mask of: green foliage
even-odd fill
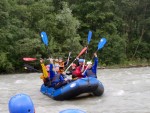
[[[105,64],[110,65],[114,64],[118,64],[123,63],[126,58],[126,53],[125,49],[126,51],[125,46],[126,48],[125,43],[126,45],[124,38],[117,35],[108,35],[107,38],[108,36],[107,40],[108,40],[106,47],[103,49],[102,54],[101,58],[102,56],[102,58],[105,62]]]
[[[150,56],[149,52],[150,44],[150,1],[148,0],[109,0],[43,0],[1,0],[0,3],[0,56],[0,73],[3,73],[19,71],[24,62],[22,60],[23,57],[41,57],[45,58],[49,56],[56,57],[63,56],[61,57],[66,57],[71,50],[72,52],[72,57],[76,57],[76,56],[87,43],[87,35],[89,30],[93,31],[93,35],[91,40],[86,58],[90,59],[93,54],[97,49],[98,42],[104,36],[108,41],[105,47],[101,50],[99,50],[98,54],[101,64],[108,65],[115,65],[122,64],[129,65],[132,60],[140,64],[140,62],[149,62]],[[47,32],[49,44],[46,48],[41,39],[39,34],[43,31]]]
[[[7,25],[8,23],[8,19],[9,15],[8,11],[9,13],[9,5],[7,0],[1,0],[0,3],[0,23],[1,21],[0,28],[1,28]]]
[[[71,10],[69,9],[67,4],[65,3],[67,2],[62,2],[62,7],[63,7],[61,11],[57,14],[56,18],[58,25],[58,32],[59,30],[58,34],[59,32],[58,36],[60,36],[55,38],[58,38],[57,42],[61,44],[59,45],[57,45],[63,49],[59,52],[61,52],[65,54],[64,52],[67,51],[67,52],[72,51],[74,51],[75,54],[77,54],[77,51],[75,50],[80,50],[81,48],[81,46],[79,42],[80,40],[80,36],[76,33],[78,28],[79,28],[79,22],[76,18],[75,19],[71,13]]]
[[[1,52],[0,53],[0,73],[4,73],[8,72],[6,73],[10,72],[9,73],[13,71],[14,69],[13,65],[12,64],[8,59],[7,53]]]

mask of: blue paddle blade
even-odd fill
[[[41,37],[43,42],[47,47],[48,45],[48,38],[46,32],[41,32]]]
[[[106,38],[102,38],[98,44],[98,50],[102,48],[103,48],[107,41]]]
[[[89,44],[92,36],[92,32],[90,31],[89,30],[88,37],[88,44]]]

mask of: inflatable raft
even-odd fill
[[[90,77],[86,77],[88,78],[82,78],[75,81],[71,82],[66,85],[61,87],[62,88],[56,89],[55,89],[52,87],[48,87],[43,84],[41,87],[40,91],[44,94],[50,97],[55,100],[66,100],[74,98],[81,94],[86,93],[91,93],[96,96],[101,96],[103,94],[104,90],[103,84],[96,78]]]

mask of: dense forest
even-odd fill
[[[71,57],[75,58],[76,56],[82,49],[87,43],[87,37],[89,30],[93,33],[86,58],[90,59],[93,53],[96,51],[99,40],[103,37],[107,38],[107,43],[104,48],[98,51],[98,55],[101,66],[106,66],[123,65],[125,66],[134,64],[149,64],[150,56],[150,0],[0,0],[0,67],[0,73],[10,73],[19,72],[23,71],[23,64],[25,63],[21,58],[26,57],[47,58],[49,55],[55,57],[62,57],[65,59],[70,51],[72,51]],[[43,30],[47,33],[49,42],[47,47],[43,44],[40,35]],[[35,61],[30,64],[38,67],[40,61]]]

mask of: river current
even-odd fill
[[[9,113],[8,110],[8,102],[10,98],[14,95],[21,93],[29,94],[32,99],[35,106],[35,109],[36,113],[58,113],[63,110],[71,108],[72,109],[80,109],[86,112],[87,113],[150,113],[150,67],[143,67],[141,68],[133,68],[111,69],[99,69],[98,72],[98,78],[103,84],[105,89],[104,94],[100,97],[88,96],[71,100],[59,101],[54,100],[45,95],[43,95],[40,91],[40,87],[42,83],[42,80],[38,77],[40,77],[41,73],[30,73],[18,74],[0,75],[0,113]]]

